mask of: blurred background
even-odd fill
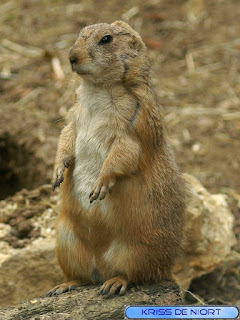
[[[194,174],[210,192],[226,194],[229,205],[236,218],[234,231],[238,241],[235,250],[240,252],[240,119],[240,0],[126,0],[116,1],[82,0],[1,0],[0,5],[0,156],[0,200],[5,199],[23,188],[31,189],[50,182],[59,133],[65,122],[65,116],[73,101],[74,93],[74,78],[68,60],[68,51],[75,41],[80,29],[89,24],[119,20],[125,20],[140,33],[148,48],[151,64],[152,81],[159,99],[171,141],[176,151],[176,157],[182,171]],[[206,303],[221,304],[235,303],[240,291],[240,262],[232,265],[226,265],[194,281],[190,289],[195,294],[201,297]],[[188,302],[193,302],[191,295]]]

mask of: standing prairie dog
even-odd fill
[[[150,82],[148,58],[145,45],[137,32],[124,22],[118,21],[111,24],[104,23],[87,26],[81,30],[78,38],[71,50],[69,57],[72,68],[81,78],[81,83],[76,92],[76,102],[69,112],[68,123],[61,133],[57,151],[53,183],[54,188],[61,184],[61,211],[57,223],[57,257],[68,282],[56,286],[47,294],[51,296],[68,291],[74,287],[94,283],[102,283],[100,294],[124,294],[131,284],[154,282],[171,278],[171,269],[175,259],[179,253],[183,236],[185,201],[185,187],[174,158],[173,152],[168,142],[158,106]]]

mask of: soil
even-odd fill
[[[52,187],[48,184],[42,185],[38,188],[30,191],[23,189],[15,194],[14,196],[6,198],[0,202],[0,223],[8,224],[11,228],[9,233],[3,237],[1,237],[1,241],[5,241],[10,244],[14,248],[23,248],[29,244],[41,234],[40,229],[39,223],[37,223],[37,219],[48,209],[51,208],[54,212],[56,217],[58,212],[57,207],[57,194],[52,192]]]
[[[235,231],[238,242],[235,248],[240,253],[240,175],[240,76],[240,27],[239,23],[240,5],[239,0],[161,0],[125,0],[119,1],[75,0],[13,0],[9,1],[3,0],[0,5],[0,91],[1,95],[0,140],[0,164],[1,186],[0,198],[3,199],[24,188],[32,189],[39,185],[50,182],[51,171],[56,147],[56,140],[63,125],[67,110],[72,105],[74,89],[72,72],[67,59],[69,50],[75,40],[80,29],[88,24],[124,19],[140,32],[148,47],[151,64],[153,84],[158,95],[169,134],[176,151],[176,157],[182,170],[195,175],[210,192],[217,193],[225,193],[236,218]],[[193,282],[190,291],[209,304],[235,303],[239,301],[240,262],[225,266]],[[9,220],[9,224],[16,224],[16,234],[12,236],[22,240],[38,234],[27,221],[32,213],[25,213]],[[197,303],[191,296],[187,296],[188,302]]]

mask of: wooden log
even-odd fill
[[[108,300],[105,296],[100,296],[98,293],[99,288],[95,286],[90,286],[80,287],[73,291],[58,296],[38,298],[25,302],[17,306],[7,308],[0,310],[0,320],[64,320],[68,319],[75,320],[90,320],[94,319],[99,320],[120,320],[124,319],[124,306],[135,305],[140,305],[144,306],[151,305],[178,305],[183,303],[178,285],[170,281],[162,281],[161,283],[141,286],[137,289],[131,290],[124,296],[116,296]]]

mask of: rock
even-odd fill
[[[55,256],[55,241],[53,237],[49,236],[48,238],[38,238],[25,248],[21,249],[12,249],[6,248],[4,253],[1,254],[0,259],[0,273],[1,297],[0,301],[1,306],[11,305],[27,299],[43,295],[51,288],[57,284],[55,283],[63,282],[63,276]]]
[[[227,196],[222,194],[210,194],[200,183],[196,178],[188,174],[184,174],[185,179],[190,186],[191,197],[188,208],[188,224],[186,232],[186,248],[183,256],[176,263],[174,272],[175,274],[175,279],[183,289],[188,289],[192,280],[212,271],[224,262],[225,262],[240,258],[240,255],[232,250],[232,248],[236,243],[236,239],[233,231],[234,217],[228,206],[227,200]]]
[[[12,228],[8,225],[3,223],[0,223],[0,240],[7,236],[9,233],[11,229]]]
[[[1,320],[10,320],[14,319],[35,320],[39,319],[50,320],[83,320],[87,319],[110,320],[119,320],[123,319],[125,305],[173,305],[182,304],[183,302],[181,298],[179,287],[173,282],[165,281],[159,284],[141,286],[140,291],[134,292],[129,292],[124,296],[120,296],[108,299],[98,295],[98,290],[96,287],[92,286],[83,287],[71,292],[56,297],[36,299],[26,302],[16,307],[11,307],[0,311],[0,316]]]
[[[55,285],[63,281],[63,275],[56,260],[54,247],[55,239],[54,225],[57,214],[57,194],[52,192],[48,184],[31,191],[23,190],[12,197],[0,202],[0,247],[0,281],[1,307],[16,304],[26,299],[32,299],[43,295]],[[231,249],[236,242],[233,230],[234,217],[229,208],[226,200],[226,196],[221,194],[215,195],[210,194],[193,176],[185,174],[185,179],[189,183],[192,196],[188,208],[188,220],[186,248],[184,254],[176,263],[174,272],[177,283],[184,289],[188,289],[192,280],[210,272],[223,263],[240,256]],[[27,221],[27,225],[31,232],[26,232],[27,238],[22,238],[21,230],[23,221]]]

